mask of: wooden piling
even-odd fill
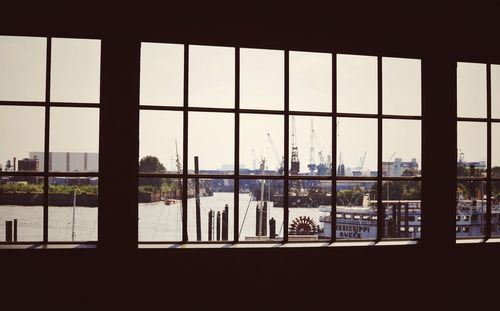
[[[269,221],[269,225],[270,239],[275,239],[276,237],[276,222],[274,218],[271,218]]]
[[[13,226],[13,222],[11,221],[6,221],[6,242],[12,242],[13,234],[12,233]]]
[[[220,211],[217,211],[216,226],[216,240],[219,241],[220,241],[221,235],[221,215]]]
[[[228,241],[228,205],[226,204],[223,212],[222,213],[222,240],[226,241],[227,239]]]
[[[195,177],[195,193],[196,213],[196,227],[197,241],[201,241],[201,212],[200,207],[199,186],[199,179]],[[199,167],[198,156],[195,156],[194,159],[195,174],[199,174]]]
[[[17,242],[17,227],[18,223],[17,219],[14,219],[13,226],[13,241],[16,242]]]

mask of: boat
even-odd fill
[[[335,235],[337,239],[348,239],[373,240],[377,238],[377,225],[378,213],[376,200],[369,200],[366,195],[361,206],[336,206],[336,231]],[[385,209],[385,217],[384,238],[396,238],[419,239],[421,234],[421,200],[383,200],[382,204]],[[484,236],[486,220],[486,199],[479,200],[457,200],[456,227],[456,234],[457,238]],[[319,219],[320,225],[320,239],[331,239],[332,229],[331,205],[322,205],[318,207],[321,214]],[[500,202],[492,200],[491,235],[500,235]]]
[[[176,200],[174,199],[165,199],[165,205],[169,205],[177,203],[176,202]]]

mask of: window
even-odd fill
[[[51,38],[0,36],[0,129],[0,139],[6,143],[0,152],[0,231],[7,233],[1,236],[2,241],[13,242],[85,242],[97,241],[97,236],[99,121],[100,85],[100,40],[86,39]]]
[[[139,235],[141,241],[195,242],[200,241],[331,241],[337,238],[375,239],[390,238],[418,238],[419,234],[408,235],[408,214],[420,214],[421,136],[421,83],[420,60],[308,52],[148,43],[143,43],[141,57],[140,189],[140,197],[148,198],[139,203]],[[332,234],[337,225],[331,218],[339,210],[338,227],[357,228],[356,223],[362,222],[361,215],[351,216],[362,209],[371,228],[366,235]],[[167,84],[163,89],[155,79],[155,75]],[[175,202],[176,207],[162,208],[168,202]],[[154,168],[146,169],[146,161],[153,163]],[[176,95],[171,104],[164,100]],[[167,221],[172,218],[177,219],[176,224]],[[147,216],[158,221],[147,221]],[[403,225],[404,231],[395,229]]]
[[[457,68],[457,215],[462,216],[463,221],[471,221],[470,226],[464,227],[462,231],[457,233],[457,238],[476,237],[483,237],[487,238],[500,235],[497,224],[499,219],[491,216],[500,214],[498,184],[500,165],[499,147],[497,142],[500,137],[500,133],[498,109],[498,90],[500,86],[500,66],[492,64],[458,62]]]

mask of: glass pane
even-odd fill
[[[468,177],[466,176],[486,177],[487,159],[487,127],[486,123],[480,122],[458,122],[457,127],[457,150],[458,154],[457,165],[457,176]]]
[[[347,239],[355,239],[372,240],[377,238],[377,183],[372,181],[337,181],[336,189],[337,193],[336,206],[336,217],[337,221],[336,228],[336,238],[344,240]],[[322,221],[323,218],[325,234],[327,237],[331,237],[331,208],[325,209],[321,209],[325,216],[319,220]]]
[[[3,144],[0,148],[0,170],[9,171],[43,171],[44,160],[43,156],[37,157],[35,152],[44,150],[44,132],[45,108],[41,107],[0,106],[0,140]]]
[[[467,237],[479,237],[485,235],[484,228],[485,230],[486,216],[486,182],[472,180],[474,181],[461,181],[457,182],[457,202],[456,225],[456,238]]]
[[[0,242],[8,241],[12,242],[19,241],[26,241],[39,242],[43,240],[43,177],[29,176],[0,176]],[[12,229],[7,231],[7,226]]]
[[[292,51],[289,54],[289,74],[290,110],[301,111],[324,112],[332,112],[332,55],[327,53],[298,52]]]
[[[385,209],[385,221],[384,238],[420,238],[421,226],[421,181],[384,181],[382,188],[382,202]]]
[[[500,123],[492,123],[491,130],[492,128],[491,145],[492,143],[491,149],[492,147],[492,156],[491,173],[492,177],[500,177]]]
[[[378,109],[377,57],[371,56],[348,55],[338,54],[337,57],[337,112],[348,113],[355,113],[376,114]]]
[[[100,50],[101,44],[100,40],[80,39],[71,39],[53,38],[52,43],[51,70],[51,92],[50,96],[52,102],[100,103]]]
[[[257,49],[248,49],[242,48],[240,51],[240,108],[259,109],[280,110],[284,110],[284,51]]]
[[[263,241],[272,242],[281,241],[284,235],[283,220],[284,211],[283,210],[283,190],[284,184],[282,180],[276,180],[240,179],[239,200],[239,241]]]
[[[188,184],[188,241],[232,241],[234,238],[234,181],[230,179],[198,179],[198,186],[196,179],[189,179]],[[199,189],[198,195],[195,193],[197,188]]]
[[[331,175],[332,127],[332,118],[328,117],[290,116],[289,148],[290,162],[290,175],[298,175],[302,174],[313,175]]]
[[[45,101],[46,65],[46,53],[47,45],[46,38],[7,36],[0,36],[0,100],[11,101]]]
[[[140,105],[169,106],[183,106],[184,76],[184,46],[180,44],[170,44],[148,43],[141,43],[141,59],[140,82]]]
[[[198,157],[200,173],[229,174],[233,173],[234,169],[234,115],[227,113],[213,113],[189,112],[189,129],[188,148],[189,152],[188,165],[190,172],[194,172],[194,156]]]
[[[486,116],[487,97],[486,78],[486,64],[468,63],[463,63],[459,62],[457,65],[457,117],[478,117],[485,118]]]
[[[146,241],[182,241],[182,179],[154,178],[139,178],[138,196],[139,200],[138,207],[139,220],[138,224],[139,236],[139,241],[143,242]],[[188,194],[192,197],[192,193]]]
[[[378,146],[377,142],[378,138],[377,131],[377,119],[348,118],[337,118],[337,176],[377,176],[377,152]]]
[[[240,174],[276,174],[283,175],[284,131],[284,116],[253,114],[240,114]]]
[[[382,62],[383,79],[382,83],[383,91],[383,114],[394,115],[421,115],[421,61],[418,59],[393,58],[383,57]]]
[[[500,65],[491,65],[491,106],[492,104],[491,110],[492,118],[500,118]]]
[[[98,172],[99,125],[99,110],[95,108],[59,108],[51,107],[50,134],[49,171],[64,172]],[[43,158],[43,154],[38,158]]]
[[[235,52],[234,48],[224,47],[190,45],[189,50],[189,106],[194,107],[205,107],[234,108],[235,90]]]
[[[500,236],[500,181],[493,181],[492,184],[492,219],[491,232],[492,236]]]
[[[98,211],[98,177],[51,177],[49,180],[49,226],[48,235],[49,241],[97,241]]]
[[[183,147],[183,113],[175,111],[158,111],[140,110],[140,132],[139,173],[182,173],[182,167],[183,159],[182,155]]]
[[[383,153],[382,172],[383,176],[419,176],[422,170],[421,159],[421,122],[416,120],[386,120],[383,120]]]
[[[331,208],[332,198],[332,182],[328,180],[289,180],[289,196],[288,200],[289,210],[289,223],[288,232],[290,241],[313,241],[330,239],[330,236],[326,236],[324,227],[320,222],[320,217],[325,210]],[[275,206],[280,206],[282,202],[276,201]]]

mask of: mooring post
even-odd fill
[[[195,193],[196,213],[196,227],[197,241],[201,241],[201,214],[200,207],[199,186],[199,179],[195,177]],[[198,156],[194,157],[195,174],[199,174],[199,169]]]
[[[261,236],[259,235],[260,233],[260,225],[259,220],[261,219],[260,216],[261,210],[260,212],[259,204],[257,204],[256,209],[256,222],[255,220],[256,226],[256,236]]]
[[[208,214],[208,241],[212,241],[212,231],[213,225],[213,212],[211,209]]]
[[[269,219],[270,239],[275,239],[276,237],[276,222],[274,218]]]
[[[268,211],[267,202],[264,202],[262,212],[262,236],[267,236],[267,213]]]
[[[216,226],[216,237],[217,241],[220,241],[221,235],[221,215],[220,211],[217,211]]]
[[[226,204],[223,212],[222,213],[222,240],[228,240],[228,205]]]
[[[17,219],[14,219],[13,226],[13,241],[16,242],[17,242],[17,227],[18,223]]]
[[[6,221],[6,242],[12,242],[12,230],[13,222],[11,221]]]

